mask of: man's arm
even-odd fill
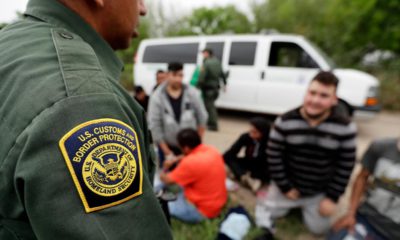
[[[352,193],[351,197],[349,210],[345,216],[341,218],[334,224],[333,228],[336,232],[337,231],[341,229],[346,228],[351,231],[354,231],[354,227],[356,222],[356,214],[360,201],[363,196],[366,189],[367,184],[370,173],[367,169],[363,168],[356,178],[352,189]]]
[[[176,182],[165,172],[163,170],[160,174],[160,180],[164,183],[168,185],[173,184]]]
[[[20,196],[36,234],[44,239],[60,239],[68,236],[72,239],[80,239],[103,238],[107,236],[131,236],[136,239],[143,235],[157,238],[160,234],[138,227],[154,223],[160,225],[160,232],[168,232],[167,225],[157,200],[153,194],[146,162],[148,158],[141,125],[138,121],[140,118],[122,110],[114,95],[108,94],[101,94],[68,98],[50,107],[40,114],[40,118],[32,122],[22,134],[21,139],[15,147],[18,153],[16,157],[17,167],[14,171],[19,184],[15,184],[15,190]],[[103,181],[108,190],[101,183],[94,181],[95,171],[105,174],[104,163],[91,159],[92,154],[97,154],[97,158],[104,156],[100,152],[106,148],[113,149],[110,154],[116,154],[126,144],[135,147],[126,152],[123,158],[127,161],[136,161],[135,176],[123,169],[119,169],[122,173],[131,174],[133,183],[125,181],[126,192],[121,193],[116,185]],[[129,125],[137,134],[126,135],[122,130],[118,133],[121,138],[125,137],[124,142],[110,142],[108,133],[100,132],[103,126],[112,126],[125,130]],[[83,134],[65,135],[70,132],[80,131],[82,128]],[[85,212],[86,205],[95,212]],[[112,191],[116,193],[111,197],[104,196]],[[130,190],[137,187],[137,195]],[[74,150],[78,145],[82,145],[81,149]],[[66,142],[61,141],[66,136]],[[76,166],[82,163],[82,167]],[[103,106],[98,108],[92,106]]]
[[[162,106],[159,97],[161,96],[157,95],[153,95],[150,99],[148,111],[148,115],[149,129],[151,130],[153,139],[155,143],[159,145],[161,149],[165,156],[171,155],[172,153],[168,146],[163,139],[164,139],[164,134],[162,122]]]
[[[380,152],[381,146],[379,146],[377,142],[373,142],[368,149],[364,155],[361,163],[363,168],[356,178],[354,185],[352,189],[352,194],[350,202],[350,206],[348,211],[346,215],[337,221],[334,225],[334,230],[339,230],[343,228],[348,228],[349,230],[353,229],[356,222],[355,218],[356,212],[367,185],[369,176],[373,173],[377,162],[380,156]]]
[[[278,118],[275,122],[273,127],[271,130],[269,140],[267,147],[267,159],[270,173],[272,178],[278,186],[282,192],[286,194],[290,192],[290,196],[292,196],[288,198],[294,197],[297,195],[294,190],[289,180],[286,175],[285,166],[283,160],[284,151],[285,139],[284,133],[281,127],[282,119]]]
[[[240,151],[245,145],[245,144],[247,133],[245,133],[241,135],[233,144],[224,154],[224,158],[232,158],[237,156]]]
[[[199,91],[193,88],[190,90],[194,90],[189,93],[190,95],[191,102],[193,106],[197,124],[197,129],[200,136],[202,138],[204,134],[206,128],[205,127],[207,123],[208,118],[208,114],[203,102]]]
[[[346,132],[341,138],[342,138],[338,151],[334,173],[331,179],[326,192],[326,196],[334,202],[337,202],[339,198],[344,192],[348,184],[348,182],[353,170],[356,158],[356,126],[353,122],[348,125]]]

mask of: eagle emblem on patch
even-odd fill
[[[84,206],[86,212],[91,212],[117,205],[142,194],[142,161],[140,153],[140,144],[137,138],[137,134],[131,127],[120,121],[113,119],[97,119],[80,124],[63,136],[59,143],[62,153]]]

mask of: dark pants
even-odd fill
[[[251,175],[252,178],[255,178],[260,180],[264,183],[269,183],[270,181],[268,170],[268,166],[266,162],[255,158],[247,158],[229,157],[225,155],[224,156],[224,160],[225,162],[228,166],[235,176],[236,179],[240,180],[242,175],[249,171]]]
[[[217,110],[215,106],[215,101],[217,100],[219,93],[218,89],[206,89],[208,90],[203,90],[203,98],[206,110],[207,110],[208,114],[208,120],[207,124],[210,130],[217,130],[218,128],[218,115]]]

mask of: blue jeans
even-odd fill
[[[194,205],[187,201],[183,193],[184,192],[180,192],[177,197],[177,200],[175,201],[168,202],[169,209],[170,211],[170,215],[182,221],[190,223],[196,223],[200,222],[206,218],[198,211]]]
[[[346,239],[359,240],[383,240],[387,239],[383,236],[373,228],[365,218],[358,214],[357,213],[356,220],[357,222],[355,228],[355,232],[349,237],[350,233],[346,230],[348,229],[343,229],[337,232],[335,232],[331,231],[328,235],[326,239],[329,240],[342,240],[348,238]]]

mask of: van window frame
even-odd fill
[[[148,64],[156,63],[155,64],[165,63],[167,64],[171,62],[180,62],[184,64],[196,64],[199,51],[199,47],[200,43],[198,42],[186,42],[184,43],[180,43],[150,44],[146,46],[143,52],[142,62]],[[187,47],[190,49],[178,50],[175,49],[179,48],[183,48]],[[147,55],[149,50],[153,51],[150,56]],[[161,52],[167,52],[168,56],[167,57]],[[176,55],[177,52],[183,54],[187,55]],[[157,52],[156,54],[152,53]]]
[[[316,69],[321,68],[321,67],[315,59],[299,44],[295,42],[287,41],[282,41],[274,40],[276,41],[271,41],[270,46],[269,54],[267,56],[267,67],[293,68],[310,69]],[[279,54],[278,50],[291,48],[294,49],[293,47],[295,47],[300,50],[301,50],[300,54],[305,54],[305,56],[297,56],[296,63],[293,65],[279,65],[278,62],[278,54]],[[271,64],[271,60],[272,61],[276,62],[273,64]],[[274,45],[280,45],[282,46],[278,46],[274,47]],[[303,60],[300,58],[306,58],[305,60],[303,59]],[[272,59],[274,56],[276,59]],[[306,64],[303,63],[305,62]]]

